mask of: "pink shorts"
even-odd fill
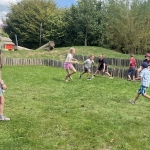
[[[64,65],[64,69],[68,69],[73,68],[73,67],[72,63],[65,62]]]

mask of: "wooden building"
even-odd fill
[[[1,37],[0,35],[0,50],[13,51],[14,51],[14,47],[15,45],[10,38],[6,37]]]

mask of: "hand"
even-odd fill
[[[4,83],[2,86],[3,91],[4,90],[8,89],[7,88],[7,87]]]

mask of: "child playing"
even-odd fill
[[[105,72],[105,74],[109,76],[111,80],[113,78],[108,72],[107,62],[106,61],[103,57],[103,54],[100,54],[98,62],[99,62],[98,68],[97,69],[95,73],[92,78],[96,77],[96,74],[101,71],[104,72]]]
[[[81,78],[84,73],[87,73],[87,80],[91,80],[90,76],[91,70],[91,66],[94,62],[93,58],[94,60],[94,56],[92,53],[89,58],[90,59],[85,60],[83,66],[84,71],[80,74],[79,78]]]
[[[146,59],[143,60],[143,62],[147,62],[149,66],[150,64],[150,54],[148,52],[145,56]],[[140,66],[137,71],[137,77],[139,77],[139,75],[142,69],[142,66]]]
[[[4,101],[3,91],[6,90],[7,87],[6,86],[3,81],[4,80],[0,80],[0,121],[8,121],[11,119],[9,118],[8,118],[3,115],[4,107],[4,103],[5,99]]]
[[[66,58],[64,65],[64,69],[66,70],[67,74],[65,78],[65,82],[68,82],[67,78],[70,77],[68,78],[72,79],[71,75],[77,72],[76,71],[76,70],[72,64],[73,63],[78,63],[78,60],[74,58],[73,57],[74,53],[75,55],[75,48],[71,47],[73,48],[70,48],[70,50]],[[71,68],[72,72],[70,74],[70,70]]]
[[[133,78],[132,80],[134,81],[135,79],[135,73],[136,61],[133,54],[130,55],[130,59],[129,62],[130,60],[129,64],[128,77],[129,82],[131,79],[131,74]]]
[[[149,86],[150,82],[150,72],[148,68],[148,64],[145,62],[143,62],[141,66],[142,66],[142,70],[139,77],[137,78],[135,78],[135,80],[139,80],[140,79],[141,80],[141,84],[140,89],[139,89],[137,94],[135,98],[133,98],[135,99],[130,101],[131,104],[135,104],[136,101],[139,97],[141,93],[142,95],[143,96],[149,99],[150,99],[150,96],[146,94],[146,90]]]

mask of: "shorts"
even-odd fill
[[[135,68],[129,68],[128,73],[126,74],[131,75],[135,76],[136,71]]]
[[[64,69],[69,69],[73,68],[73,67],[72,63],[65,62],[64,65]]]
[[[90,72],[92,71],[88,68],[84,67],[84,71],[85,73]]]
[[[97,68],[99,69],[97,70],[102,71],[103,70],[103,66],[101,66]],[[105,72],[108,72],[108,68],[106,64],[105,68]]]
[[[143,94],[141,95],[146,94],[146,91],[147,87],[141,85],[139,91],[138,89],[138,94]]]

